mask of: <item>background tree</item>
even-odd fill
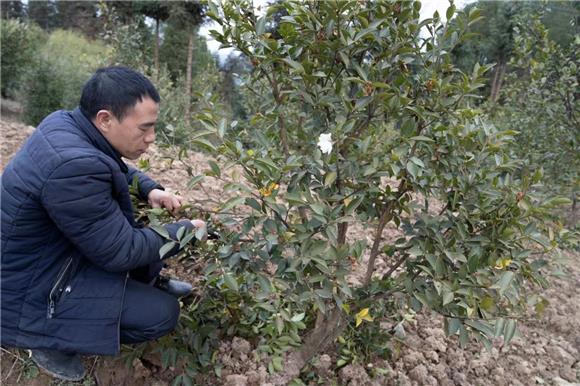
[[[24,5],[21,0],[8,0],[0,2],[0,12],[2,19],[15,19],[24,20],[26,16],[26,10]]]
[[[13,98],[17,97],[25,75],[29,70],[30,63],[33,63],[38,52],[42,46],[46,37],[40,28],[34,24],[27,24],[17,19],[10,19],[6,20],[2,20],[0,27],[1,51],[2,51],[0,69],[1,73],[0,78],[2,80],[1,89],[2,96]]]
[[[553,1],[548,1],[544,4],[536,4],[537,7],[543,7],[541,19],[542,23],[548,31],[548,36],[563,49],[568,49],[570,45],[574,43],[575,37],[578,36],[580,25],[580,3],[576,1]]]
[[[160,68],[159,61],[160,35],[160,24],[169,18],[170,14],[170,8],[167,2],[159,1],[141,1],[137,3],[137,8],[140,13],[155,20],[155,44],[153,53],[154,57],[155,75],[156,79],[159,75]]]
[[[197,32],[199,26],[203,20],[204,8],[199,2],[193,1],[183,1],[181,2],[175,2],[171,3],[169,22],[175,26],[179,30],[185,33],[187,37],[187,44],[184,52],[186,53],[185,72],[185,80],[184,89],[187,100],[191,100],[192,92],[193,66],[193,57]],[[186,119],[190,119],[190,108],[188,103],[185,111]]]
[[[508,63],[514,53],[514,28],[516,18],[520,15],[536,11],[544,7],[541,2],[527,1],[512,2],[490,1],[480,1],[466,6],[465,10],[479,9],[484,20],[473,25],[469,28],[470,33],[474,33],[477,37],[460,43],[453,51],[454,62],[464,71],[469,71],[476,63],[485,64],[496,64],[490,76],[488,86],[485,90],[492,102],[496,102],[506,74]],[[542,19],[549,32],[551,38],[562,45],[565,50],[577,33],[577,23],[573,22],[580,16],[580,7],[578,3],[573,2],[547,1]]]
[[[579,187],[580,155],[578,151],[580,147],[580,108],[578,102],[578,54],[580,47],[580,41],[577,37],[566,49],[562,49],[556,42],[551,39],[549,31],[542,21],[545,13],[540,8],[527,10],[514,18],[514,49],[509,64],[511,71],[506,78],[506,83],[500,98],[501,106],[489,105],[491,116],[497,124],[510,129],[519,131],[518,144],[514,149],[518,156],[528,161],[530,171],[543,170],[549,183],[545,188],[548,193],[569,195],[572,200],[572,207],[569,215],[572,228],[576,222],[577,212],[576,204]]]
[[[28,2],[27,7],[27,14],[30,20],[37,24],[46,31],[50,31],[58,27],[61,23],[56,5],[56,1],[52,0],[33,0]]]
[[[56,6],[60,21],[59,27],[68,30],[75,30],[80,32],[87,37],[92,39],[96,38],[100,31],[99,24],[97,17],[98,3],[95,1],[64,1],[56,1]]]
[[[232,112],[233,119],[245,121],[248,117],[244,103],[246,96],[242,94],[242,89],[243,83],[247,76],[251,72],[252,68],[251,64],[247,57],[236,52],[231,52],[220,67],[220,72],[222,73],[221,92],[222,97],[225,103],[229,105]]]
[[[489,94],[490,100],[495,101],[502,84],[506,69],[507,63],[511,55],[513,44],[513,17],[524,5],[520,2],[487,2],[484,1],[468,5],[465,10],[479,9],[484,21],[474,24],[469,31],[477,35],[477,38],[458,45],[453,51],[454,60],[460,68],[466,71],[477,63],[486,64],[496,64],[490,77]]]
[[[110,64],[123,65],[135,68],[139,68],[150,76],[152,74],[150,68],[153,63],[152,59],[153,57],[152,53],[154,45],[152,33],[145,20],[145,16],[139,13],[134,2],[119,2],[104,2],[100,3],[99,11],[103,27],[102,38],[107,44],[113,48],[112,52],[112,56],[109,60]]]

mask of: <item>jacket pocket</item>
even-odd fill
[[[47,318],[49,319],[53,318],[55,311],[56,305],[64,293],[70,292],[72,290],[68,284],[69,283],[76,265],[75,260],[71,255],[65,262],[63,266],[59,272],[54,283],[49,293],[48,304]]]

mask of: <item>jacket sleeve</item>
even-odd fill
[[[164,190],[164,187],[139,170],[129,165],[128,166],[128,171],[126,175],[128,185],[132,185],[134,178],[137,177],[138,181],[139,192],[142,200],[146,201],[151,190],[156,189]]]
[[[95,264],[108,271],[123,272],[158,261],[160,257],[159,250],[166,240],[149,228],[134,228],[122,212],[118,202],[113,198],[113,173],[107,164],[90,156],[67,161],[55,169],[46,181],[41,194],[41,200],[44,207],[61,232],[78,248],[81,253]],[[192,230],[193,225],[187,220],[165,226],[170,236],[175,239],[177,230],[182,226]],[[179,250],[175,247],[170,253],[175,254]]]

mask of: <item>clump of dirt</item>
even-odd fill
[[[221,370],[221,384],[225,386],[259,386],[265,384],[268,377],[268,373],[265,361],[261,360],[259,354],[254,350],[249,342],[239,337],[234,337],[231,342],[226,341],[221,343],[219,348],[218,361],[223,367]],[[218,379],[213,382],[220,382]]]

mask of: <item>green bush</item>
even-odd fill
[[[33,58],[40,47],[45,37],[40,28],[34,24],[29,24],[23,23],[17,20],[4,20],[0,23],[1,47],[1,77],[0,81],[1,85],[1,95],[7,97],[15,97],[20,85],[23,76],[33,63]]]
[[[211,62],[199,70],[199,74],[192,79],[192,97],[189,117],[186,116],[187,96],[184,89],[185,80],[181,77],[175,81],[171,81],[171,75],[165,64],[161,69],[159,76],[155,83],[161,98],[159,117],[157,128],[157,138],[159,142],[172,145],[180,145],[186,148],[199,147],[204,145],[197,140],[196,133],[200,133],[207,129],[205,124],[218,114],[225,123],[225,117],[231,116],[231,112],[223,102],[219,91],[220,77],[216,65]]]
[[[30,124],[35,125],[39,123],[44,116],[57,109],[72,109],[78,104],[83,84],[97,68],[106,65],[110,50],[104,45],[97,41],[90,41],[73,32],[60,30],[52,33],[38,53],[30,70],[25,75],[23,94],[25,109],[25,121]]]
[[[580,186],[579,180],[580,162],[580,133],[578,129],[580,113],[580,107],[578,103],[578,54],[580,47],[580,39],[576,39],[564,50],[550,38],[548,30],[541,20],[544,12],[540,10],[520,14],[514,20],[514,52],[509,64],[511,71],[507,76],[499,104],[486,106],[494,123],[509,130],[515,130],[519,132],[517,144],[513,150],[517,156],[527,161],[527,167],[531,173],[543,169],[545,185],[542,191],[548,194],[558,194],[571,197],[572,201],[576,203]],[[570,225],[574,225],[574,206],[568,213]]]
[[[495,128],[474,104],[489,67],[476,64],[469,75],[452,66],[450,52],[466,35],[467,27],[480,18],[478,10],[457,14],[453,4],[446,11],[447,20],[456,15],[456,23],[443,24],[438,15],[419,24],[420,2],[282,2],[286,15],[272,34],[266,28],[275,24],[275,8],[258,17],[249,1],[223,2],[221,10],[209,3],[208,16],[221,25],[221,31],[210,31],[218,43],[241,51],[251,62],[254,70],[242,86],[254,96],[248,102],[248,121],[227,126],[220,117],[205,116],[206,132],[197,132],[191,142],[202,142],[204,135],[222,138],[220,146],[205,143],[222,166],[210,159],[207,174],[226,182],[224,190],[234,196],[220,205],[218,220],[225,226],[216,253],[210,254],[202,276],[203,297],[183,315],[184,332],[171,344],[172,355],[188,361],[186,375],[205,366],[212,349],[213,334],[249,336],[279,384],[288,384],[315,354],[340,346],[336,367],[388,353],[389,332],[382,325],[392,325],[394,333],[404,334],[404,324],[423,308],[445,316],[445,330],[464,345],[473,339],[490,348],[494,339],[503,335],[505,345],[516,335],[518,319],[532,307],[539,311],[546,303],[537,293],[546,283],[546,273],[560,254],[558,243],[569,234],[552,220],[551,210],[570,201],[561,198],[545,199],[537,190],[543,173],[523,173],[521,160],[511,157],[517,131]],[[387,224],[401,232],[397,240],[382,238]],[[244,178],[225,177],[235,164]],[[364,229],[372,238],[357,237],[348,230]],[[385,272],[375,263],[380,257],[390,268]],[[212,325],[211,334],[204,330],[193,336],[200,326]],[[199,174],[190,180],[191,187],[205,177]],[[424,24],[430,35],[419,39]]]

